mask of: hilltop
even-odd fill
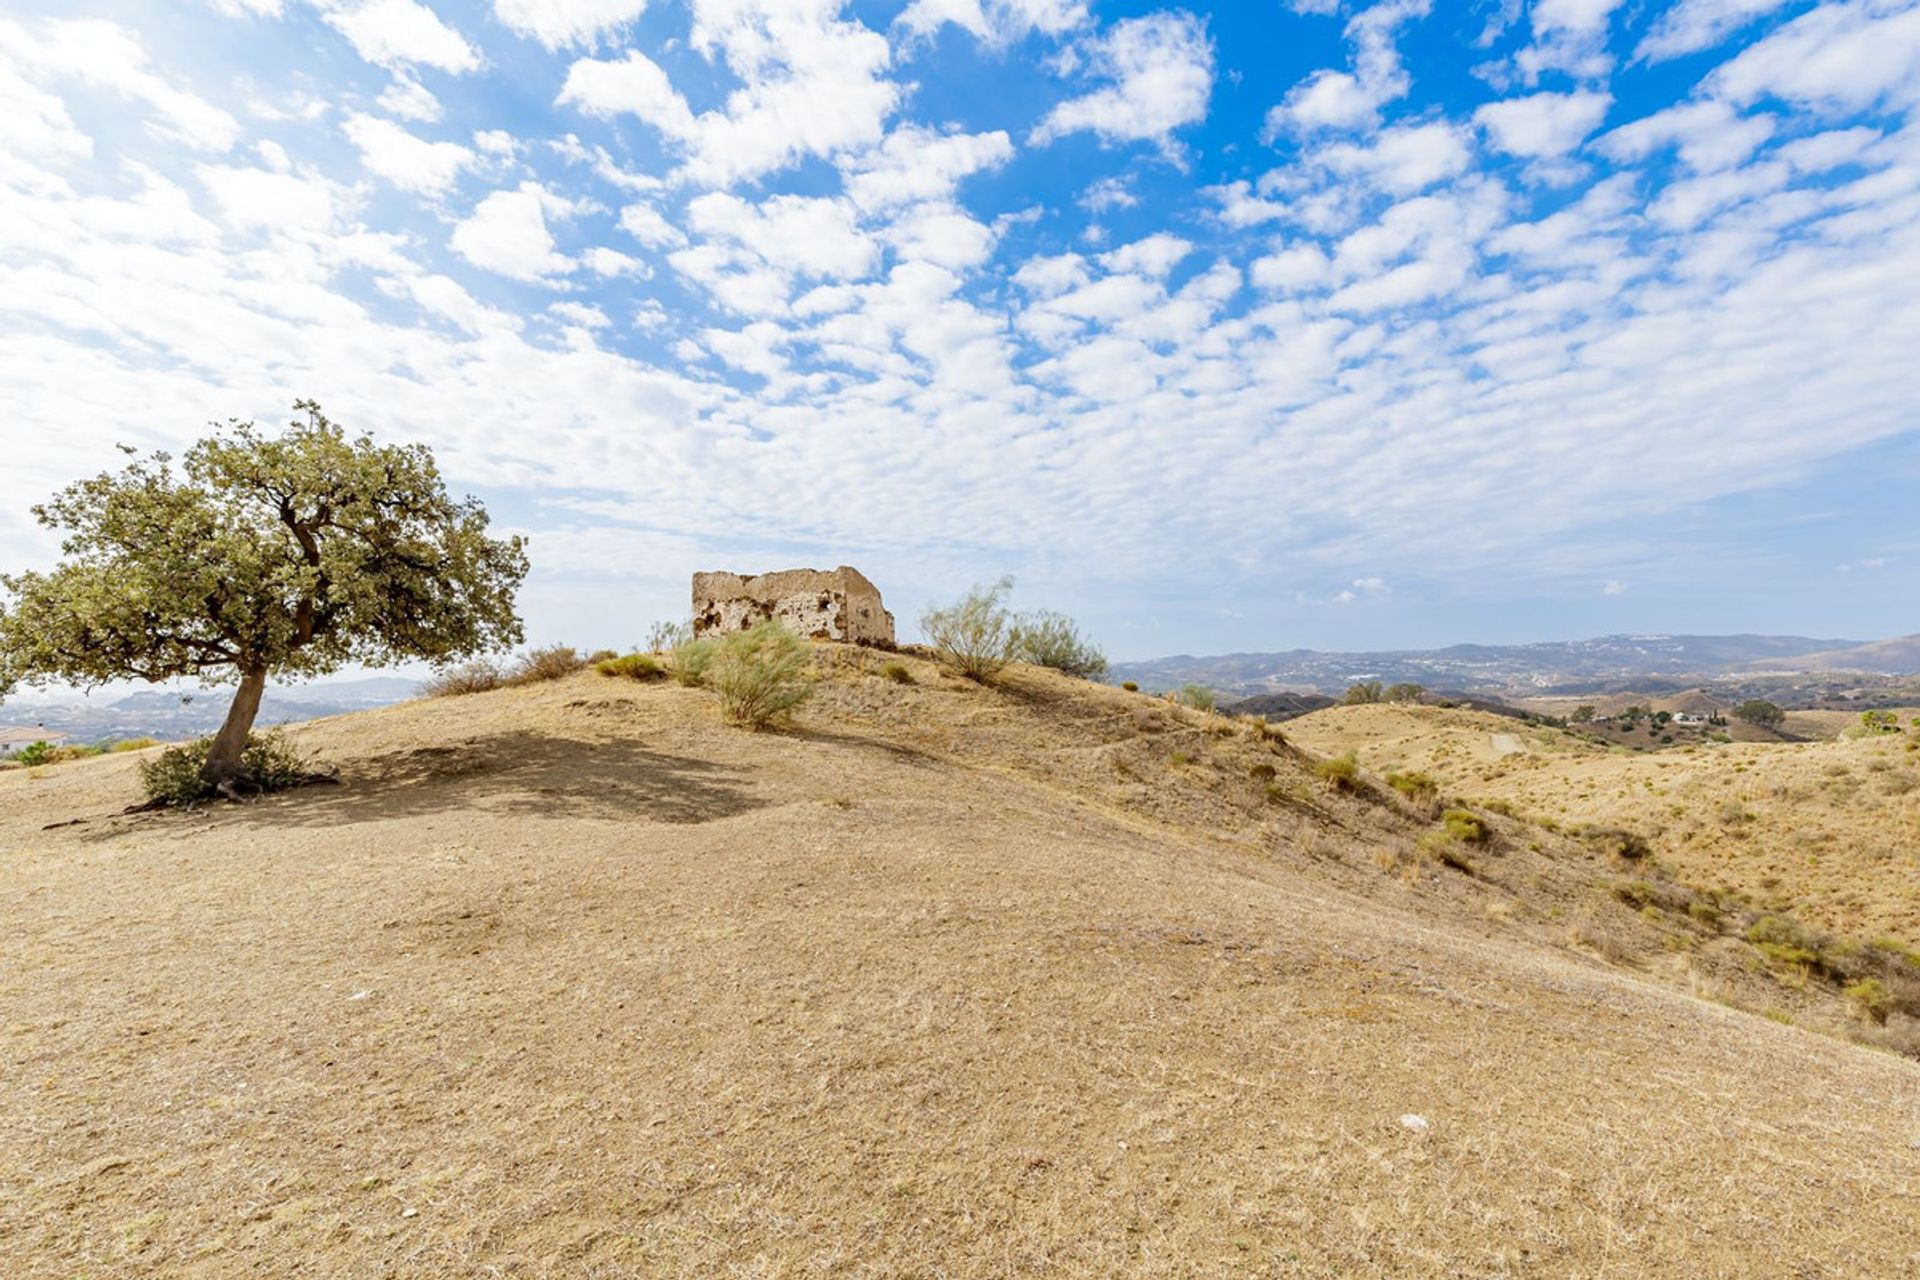
[[[1483,808],[1484,841],[1435,844],[1437,811],[1373,777],[1379,740],[1351,732],[1364,768],[1354,780],[1273,731],[1025,667],[982,689],[907,655],[911,685],[884,678],[877,654],[821,646],[819,694],[790,732],[727,729],[705,692],[594,676],[359,713],[297,728],[299,745],[341,766],[341,785],[191,813],[121,814],[136,792],[130,756],[0,775],[0,1053],[5,1064],[0,1253],[7,1275],[1300,1276],[1907,1274],[1920,1262],[1920,1063],[1842,1039],[1873,1038],[1828,984],[1776,974],[1735,933],[1620,900],[1608,853],[1592,842]]]

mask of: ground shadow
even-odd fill
[[[249,803],[210,805],[201,815],[222,825],[237,822],[272,828],[342,826],[376,820],[454,812],[688,824],[705,823],[762,808],[770,801],[750,793],[747,771],[652,750],[633,741],[578,739],[522,731],[475,737],[456,744],[400,751],[358,760],[338,760],[341,786],[302,789]],[[190,820],[188,815],[154,815],[160,821]]]

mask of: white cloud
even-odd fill
[[[653,126],[686,157],[678,177],[700,185],[721,187],[783,169],[809,156],[829,157],[881,141],[886,120],[901,102],[902,88],[884,75],[892,59],[886,38],[858,23],[837,18],[838,6],[821,3],[790,4],[775,0],[695,0],[689,47],[710,58],[719,57],[742,82],[720,109],[695,113],[658,64],[633,50],[621,61],[578,60],[570,69],[558,101],[602,117],[631,113]]]
[[[622,208],[619,220],[621,227],[642,244],[652,248],[672,248],[682,246],[686,241],[684,234],[674,226],[651,204],[637,202]]]
[[[1636,49],[1634,56],[1651,61],[1660,61],[1712,48],[1748,24],[1788,5],[1793,0],[1681,0],[1662,15]]]
[[[1464,172],[1471,158],[1470,140],[1465,130],[1441,120],[1428,123],[1385,129],[1366,144],[1336,143],[1313,153],[1310,160],[1340,173],[1363,176],[1391,194],[1409,194]]]
[[[480,268],[527,283],[544,283],[573,269],[574,263],[558,252],[557,244],[547,225],[547,214],[565,218],[574,210],[570,203],[552,194],[536,182],[529,181],[512,190],[493,191],[480,202],[469,217],[455,227],[449,242],[453,250]]]
[[[1010,138],[1003,130],[980,133],[945,132],[916,125],[903,125],[892,130],[879,147],[847,157],[842,163],[847,194],[865,211],[879,211],[918,201],[945,201],[953,196],[960,181],[971,175],[1003,166],[1014,155]]]
[[[550,49],[590,43],[604,33],[632,22],[646,9],[648,0],[493,0],[493,12],[499,21],[519,34],[533,38]]]
[[[1007,44],[1034,32],[1057,36],[1085,26],[1090,19],[1086,0],[913,0],[895,21],[912,35],[928,37],[949,23],[961,27],[979,39],[996,44]]]
[[[433,122],[440,119],[443,110],[438,98],[411,76],[403,73],[395,76],[394,81],[378,96],[377,105],[391,115],[420,122]]]
[[[1157,279],[1167,276],[1177,264],[1194,251],[1195,246],[1188,240],[1165,233],[1157,233],[1102,255],[1098,261],[1110,272],[1136,273]]]
[[[581,253],[581,264],[599,276],[608,278],[630,276],[644,277],[649,274],[646,264],[638,259],[605,246],[595,246]]]
[[[1230,228],[1241,229],[1280,219],[1288,215],[1289,210],[1286,204],[1256,196],[1249,182],[1242,180],[1233,183],[1203,189],[1200,194],[1218,202],[1220,220]]]
[[[603,310],[595,306],[571,301],[559,301],[548,306],[547,313],[562,324],[591,330],[609,327],[612,323]]]
[[[478,156],[465,146],[448,142],[430,142],[419,138],[393,122],[364,114],[350,115],[342,129],[359,150],[366,168],[398,188],[429,195],[443,195],[452,189],[462,172],[478,164]]]
[[[1100,179],[1089,185],[1076,200],[1079,205],[1095,215],[1114,209],[1132,208],[1139,204],[1139,199],[1126,179],[1115,176],[1108,176]]]
[[[473,71],[481,65],[479,55],[460,33],[445,24],[432,10],[416,0],[316,0],[324,21],[344,36],[364,60],[378,66],[396,70],[416,63],[456,74]]]
[[[1692,170],[1711,173],[1744,162],[1776,129],[1771,117],[1764,115],[1743,116],[1723,101],[1703,100],[1675,105],[1605,133],[1595,144],[1601,153],[1620,161],[1640,161],[1666,147],[1677,146],[1682,161]]]
[[[1606,93],[1582,90],[1569,93],[1542,92],[1523,98],[1505,100],[1481,106],[1474,114],[1474,121],[1487,131],[1496,147],[1508,153],[1528,158],[1557,158],[1574,149],[1600,125],[1613,99]]]
[[[1407,94],[1410,83],[1394,43],[1399,27],[1428,14],[1429,0],[1384,0],[1354,15],[1344,32],[1355,48],[1352,72],[1327,68],[1315,72],[1291,90],[1284,101],[1267,113],[1266,130],[1270,136],[1285,131],[1309,132],[1373,127],[1378,123],[1380,107]]]
[[[1087,42],[1082,55],[1096,77],[1113,82],[1108,87],[1057,103],[1031,133],[1032,141],[1043,144],[1077,131],[1094,131],[1104,142],[1151,141],[1170,147],[1172,131],[1205,118],[1213,81],[1213,46],[1202,22],[1184,11],[1161,11],[1115,23],[1106,33]]]
[[[145,105],[152,112],[151,125],[165,135],[202,151],[229,151],[240,138],[240,126],[229,113],[150,68],[147,53],[133,32],[113,23],[94,19],[44,22],[34,31],[0,18],[0,57],[10,56],[18,68],[36,80],[75,80]],[[9,97],[20,101],[33,119],[23,125],[17,122],[11,127],[53,131],[49,136],[67,136],[58,123],[67,116],[63,106],[51,115],[46,100],[16,79]]]
[[[1886,100],[1905,106],[1920,103],[1920,8],[1868,1],[1819,7],[1792,21],[1714,70],[1706,83],[1713,93],[1743,105],[1770,96],[1804,106],[1828,109],[1865,108]]]

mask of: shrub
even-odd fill
[[[504,682],[509,685],[520,686],[562,679],[583,670],[588,664],[587,659],[568,646],[555,645],[529,651],[516,659],[504,676]]]
[[[785,716],[809,697],[813,689],[811,675],[812,649],[808,642],[778,623],[770,621],[741,632],[732,633],[716,643],[704,670],[705,683],[720,697],[724,713],[731,722],[758,730]]]
[[[1651,857],[1652,850],[1643,838],[1632,832],[1620,828],[1602,827],[1587,827],[1579,833],[1611,860],[1623,865],[1636,865]]]
[[[1249,771],[1250,778],[1259,781],[1271,781],[1276,777],[1277,771],[1273,765],[1266,763],[1260,763],[1253,765]]]
[[[595,671],[604,676],[622,678],[643,682],[663,680],[668,674],[664,667],[650,654],[635,653],[623,656],[608,658],[595,663]]]
[[[920,625],[938,658],[966,678],[983,682],[999,672],[1012,659],[1018,635],[1015,622],[1002,603],[1012,588],[1012,579],[1004,577],[990,587],[976,587],[954,604],[942,608],[930,607],[921,616]]]
[[[1338,791],[1355,788],[1358,783],[1357,752],[1350,750],[1340,755],[1323,759],[1314,765],[1315,776],[1328,785],[1330,789]]]
[[[1170,764],[1176,767],[1183,767],[1193,762],[1193,755],[1182,751],[1172,751],[1169,758]]]
[[[15,756],[17,763],[23,767],[32,768],[50,763],[55,750],[51,743],[45,740],[38,740],[20,749]]]
[[[1410,800],[1430,801],[1437,796],[1438,784],[1430,775],[1418,771],[1388,772],[1385,780],[1392,789]]]
[[[916,683],[914,676],[910,670],[905,664],[896,661],[887,663],[881,668],[881,673],[884,678],[894,683],[910,685]]]
[[[220,792],[202,779],[201,772],[212,744],[211,736],[164,750],[152,759],[140,762],[141,779],[150,803],[156,806],[184,806],[215,797]],[[231,794],[262,794],[301,786],[317,780],[307,761],[279,731],[249,737],[242,757],[240,774],[230,784]]]
[[[1749,927],[1745,939],[1767,957],[1781,964],[1802,968],[1812,968],[1822,960],[1819,940],[1790,918],[1774,915],[1765,915]]]
[[[1108,671],[1108,661],[1098,646],[1082,636],[1072,620],[1056,612],[1044,610],[1018,617],[1014,625],[1013,652],[1020,660],[1060,671],[1067,675],[1088,679],[1098,679]]]
[[[1343,700],[1347,705],[1360,705],[1378,703],[1382,701],[1384,696],[1384,689],[1381,681],[1370,681],[1352,684],[1344,695]]]
[[[697,687],[704,683],[706,671],[713,657],[718,641],[713,638],[689,638],[678,643],[669,653],[668,672],[676,682],[684,686]]]
[[[159,745],[159,740],[151,737],[140,737],[122,740],[113,743],[109,749],[113,753],[126,753],[140,751]]]
[[[1462,840],[1449,830],[1433,830],[1424,834],[1418,842],[1418,847],[1421,853],[1453,869],[1470,874],[1475,870],[1474,865],[1462,847]]]
[[[1482,844],[1489,840],[1489,831],[1480,817],[1468,810],[1456,808],[1445,810],[1441,820],[1444,830],[1450,837],[1463,843]]]
[[[502,686],[504,678],[499,666],[490,660],[481,659],[440,670],[422,684],[420,691],[423,697],[432,698],[462,696],[494,690]]]
[[[1212,711],[1216,704],[1215,694],[1209,687],[1190,682],[1181,686],[1174,696],[1174,700],[1179,704],[1200,711]]]
[[[1124,691],[1131,692],[1138,692],[1140,687],[1137,682],[1129,680],[1122,682],[1120,686]]]
[[[1895,1008],[1895,1002],[1883,983],[1875,978],[1866,978],[1848,985],[1843,993],[1861,1015],[1877,1025],[1884,1025]]]

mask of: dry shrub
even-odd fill
[[[667,665],[668,674],[680,685],[699,688],[705,681],[705,675],[719,641],[712,637],[693,638],[689,637],[672,648]]]
[[[1576,922],[1569,930],[1567,940],[1569,945],[1593,951],[1612,964],[1626,964],[1632,959],[1633,951],[1627,942],[1615,929],[1593,918],[1586,918]]]
[[[894,661],[885,664],[881,669],[881,675],[886,679],[894,683],[910,685],[916,682],[911,670],[902,663]]]
[[[490,691],[502,687],[505,678],[498,665],[491,660],[479,659],[438,671],[420,686],[421,695],[428,698],[455,697]]]
[[[1109,663],[1100,648],[1082,635],[1072,620],[1056,612],[1041,610],[1020,616],[1013,625],[1013,653],[1022,661],[1051,668],[1079,678],[1098,679],[1106,674]]]
[[[967,679],[984,682],[1004,668],[1013,658],[1018,637],[1015,621],[1002,602],[1012,587],[1012,579],[1004,577],[990,587],[976,587],[952,605],[927,609],[920,618],[920,625],[940,660]]]
[[[563,679],[584,670],[589,661],[570,646],[554,645],[528,651],[516,659],[504,675],[504,682],[509,685],[521,686]]]

